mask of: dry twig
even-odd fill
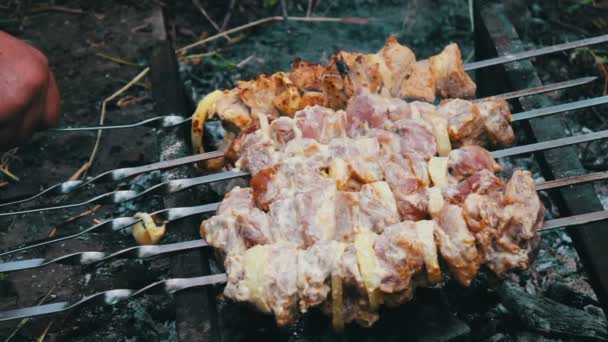
[[[129,89],[135,84],[145,77],[149,72],[151,68],[147,67],[138,74],[128,83],[109,97],[105,99],[102,103],[100,116],[99,125],[103,125],[105,121],[107,104]],[[84,163],[81,167],[70,179],[71,180],[79,179],[92,165],[94,161],[99,147],[101,137],[103,130],[98,130],[96,141],[88,161]]]
[[[176,52],[182,54],[195,47],[200,46],[217,39],[221,37],[225,34],[229,34],[237,32],[260,25],[265,23],[279,21],[291,21],[314,22],[337,22],[351,24],[367,24],[378,20],[374,18],[367,18],[347,17],[343,18],[329,17],[295,17],[289,16],[285,18],[281,16],[271,16],[254,21],[231,29],[219,34],[214,35],[198,41],[178,49]]]
[[[84,12],[82,9],[78,9],[70,8],[62,6],[42,6],[33,9],[28,12],[33,13],[47,12],[51,11],[60,12],[74,14],[84,14]]]
[[[120,64],[137,67],[143,67],[143,65],[131,62],[122,58],[109,55],[99,52],[95,54],[100,57],[111,61]]]
[[[20,179],[10,171],[10,166],[11,162],[15,159],[15,156],[18,150],[18,148],[14,148],[4,153],[0,159],[0,172],[10,178],[14,181],[18,182]]]
[[[37,338],[37,342],[43,342],[46,337],[51,326],[53,325],[54,321],[50,321],[40,336]]]
[[[233,10],[236,4],[236,0],[230,0],[230,2],[228,10],[223,20],[222,27],[221,25],[220,32],[221,32],[225,31],[228,26]]]
[[[201,4],[199,0],[192,0],[193,5],[194,5],[216,30],[217,32],[222,33],[222,28],[218,26],[215,22],[208,14],[204,8]],[[232,41],[232,38],[226,34],[224,34],[225,39],[230,42]]]

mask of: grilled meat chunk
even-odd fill
[[[476,88],[475,84],[465,71],[460,50],[456,44],[452,43],[445,47],[441,53],[430,58],[431,69],[434,77],[436,93],[444,97],[461,98],[471,98],[475,96]]]
[[[435,231],[438,244],[438,249],[442,257],[448,266],[453,276],[463,285],[468,286],[476,275],[481,263],[481,259],[477,250],[475,243],[475,238],[468,228],[465,221],[460,207],[453,205],[445,205],[436,219],[439,228]]]
[[[346,117],[344,111],[334,111],[324,107],[314,106],[312,107],[308,107],[297,112],[294,117],[294,118],[297,127],[300,131],[303,138],[310,138],[324,144],[329,143],[332,139],[346,137]]]
[[[417,62],[414,65],[411,74],[405,78],[401,84],[401,87],[398,96],[402,98],[423,101],[433,103],[436,97],[435,82],[435,77],[432,71],[430,61],[425,59]]]
[[[210,245],[223,251],[228,282],[223,295],[236,301],[249,303],[261,311],[275,316],[278,326],[288,325],[316,305],[331,316],[335,327],[352,321],[367,327],[377,321],[379,305],[394,306],[412,299],[416,287],[432,285],[442,281],[444,271],[465,286],[469,286],[483,263],[500,277],[510,269],[528,267],[538,245],[538,229],[542,224],[544,209],[534,189],[534,183],[529,172],[516,171],[507,185],[494,174],[501,169],[489,152],[479,146],[464,146],[438,158],[437,147],[427,142],[436,139],[429,126],[436,127],[434,107],[416,103],[408,106],[407,118],[379,114],[392,131],[369,127],[367,120],[355,137],[346,137],[347,114],[315,106],[299,111],[294,118],[278,119],[268,125],[261,114],[255,124],[258,128],[241,135],[234,144],[241,155],[236,164],[252,172],[251,189],[234,188],[219,206],[217,215],[201,223],[201,235]]]
[[[494,173],[500,172],[502,168],[499,165],[488,151],[481,147],[472,145],[474,146],[465,146],[451,151],[448,157],[448,165],[450,176],[459,181],[465,179],[477,172],[484,169]]]
[[[486,265],[497,275],[502,276],[506,271],[516,268],[526,268],[530,263],[538,246],[539,240],[538,230],[542,225],[544,214],[544,209],[536,193],[533,180],[529,172],[517,170],[504,190],[504,194],[500,192],[483,195],[471,194],[464,203],[464,215],[470,230],[474,233],[478,247]]]

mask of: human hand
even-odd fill
[[[18,39],[0,31],[0,151],[4,151],[28,140],[36,130],[47,128],[57,124],[60,114],[60,95],[53,75],[49,68],[47,58],[37,49]]]

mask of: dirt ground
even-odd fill
[[[189,94],[193,101],[210,90],[232,86],[237,80],[250,78],[259,73],[286,69],[295,57],[324,62],[335,49],[373,51],[379,48],[388,34],[394,34],[421,56],[433,55],[442,46],[452,41],[460,43],[465,60],[472,60],[474,45],[466,1],[385,1],[365,0],[347,1],[312,1],[314,15],[375,18],[383,20],[363,25],[327,23],[273,23],[231,35],[232,42],[222,39],[190,51],[181,60],[180,71]],[[151,31],[148,22],[151,12],[161,1],[22,1],[5,0],[0,3],[0,28],[29,42],[47,55],[57,78],[63,101],[62,126],[94,125],[99,119],[101,102],[124,85],[147,65],[150,54]],[[16,323],[0,324],[0,342],[14,334],[13,341],[30,341],[45,335],[45,341],[175,341],[175,312],[170,298],[165,296],[144,296],[128,303],[106,308],[90,308],[52,317],[29,320],[19,327]],[[114,288],[137,288],[167,276],[168,260],[157,259],[150,261],[116,261],[93,270],[55,265],[36,270],[0,275],[0,310],[33,305],[42,302],[73,300],[94,292]],[[30,194],[71,177],[88,159],[95,142],[96,133],[46,133],[38,133],[33,140],[16,151],[8,166],[19,182],[0,174],[0,200]],[[590,2],[560,0],[558,6],[552,1],[539,0],[527,3],[531,18],[522,19],[519,28],[530,48],[607,32],[605,9]],[[89,205],[74,209],[0,219],[0,251],[25,242],[81,230],[102,219],[131,213],[134,208],[97,207]],[[157,132],[144,128],[103,133],[97,158],[87,174],[92,176],[111,169],[145,164],[158,160]],[[605,64],[606,47],[590,49],[594,56],[563,54],[536,60],[545,81],[550,82],[586,75],[606,76],[599,65]],[[134,244],[130,236],[114,232],[100,233],[1,259],[7,261],[42,257],[50,258],[76,251],[114,251]],[[144,80],[108,104],[107,123],[128,123],[158,115],[151,97],[149,80]],[[169,30],[177,48],[217,33],[191,1],[177,1],[169,16]],[[201,1],[209,15],[221,27],[230,12],[226,27],[231,28],[265,16],[281,14],[277,1],[241,1],[230,10],[229,1]],[[492,323],[490,318],[460,310],[460,319],[475,328],[471,338],[488,339],[501,329],[518,329],[518,325],[508,321],[491,329],[477,326]],[[492,301],[495,295],[478,288],[463,292],[452,284],[447,291],[460,294],[448,306],[461,310],[474,293],[481,292]],[[563,272],[552,276],[561,281],[581,272],[575,256],[557,254],[567,264]],[[563,100],[599,95],[604,91],[602,81],[590,87],[565,93]],[[113,185],[99,185],[70,198],[73,203],[115,189]],[[290,14],[302,16],[306,13],[308,1],[287,1]],[[583,119],[572,123],[583,127],[598,127],[598,115],[591,113],[578,116]],[[560,235],[551,240],[555,250],[568,243],[568,238]],[[243,315],[242,320],[252,319],[250,325],[269,323],[251,314]],[[134,184],[120,184],[121,189],[138,186],[155,180],[140,179]],[[548,252],[540,256],[543,266],[557,257]],[[87,211],[94,211],[67,224],[62,224],[74,216]],[[519,1],[509,1],[511,11],[518,13]],[[225,340],[242,340],[236,333]],[[416,313],[407,310],[400,313],[414,317]],[[49,203],[41,200],[34,205]]]

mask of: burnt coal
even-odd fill
[[[535,331],[550,335],[574,337],[578,339],[584,339],[602,341],[608,340],[608,325],[605,319],[588,313],[585,311],[568,306],[542,296],[531,295],[521,288],[508,282],[504,282],[497,290],[498,294],[502,301],[502,304],[524,324],[528,328]]]

